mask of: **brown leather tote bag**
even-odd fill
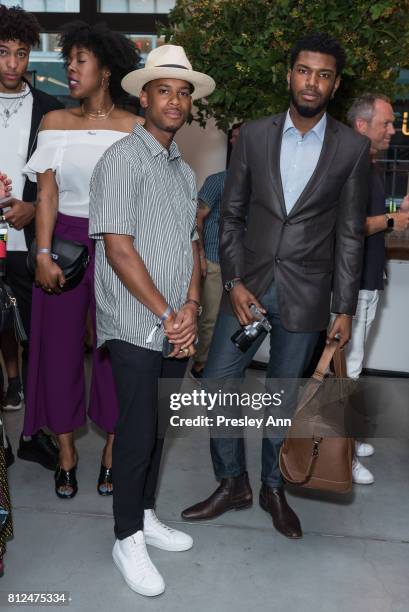
[[[306,488],[337,492],[348,492],[352,486],[352,465],[354,442],[352,438],[342,437],[344,420],[347,416],[349,398],[354,381],[346,378],[346,365],[344,352],[339,350],[338,341],[332,341],[324,350],[315,372],[303,390],[289,430],[280,451],[280,470],[285,480],[290,484]],[[327,375],[331,361],[334,363],[335,378]]]

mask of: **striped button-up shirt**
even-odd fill
[[[192,241],[197,239],[196,224],[197,196],[195,178],[192,170],[182,159],[176,143],[172,142],[168,152],[143,126],[137,125],[131,134],[117,142],[106,151],[96,166],[91,182],[90,203],[90,236],[97,239],[95,262],[95,284],[97,308],[97,327],[98,347],[110,339],[119,339],[144,348],[161,351],[164,337],[163,328],[158,325],[158,317],[141,303],[127,290],[106,259],[103,238],[104,233],[130,235],[134,238],[134,246],[142,259],[154,283],[173,310],[179,310],[185,301],[193,270]]]
[[[286,208],[288,215],[309,181],[317,165],[322,149],[325,133],[327,120],[325,114],[313,128],[303,135],[299,131],[294,125],[288,112],[284,125],[280,158],[280,163],[281,177]]]

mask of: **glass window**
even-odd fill
[[[2,4],[4,4],[8,7],[15,6],[19,6],[27,11],[38,12],[78,12],[80,9],[80,0],[2,0]]]
[[[100,0],[100,12],[123,13],[167,13],[175,6],[176,0]]]
[[[139,67],[143,67],[147,56],[151,50],[164,43],[164,39],[153,35],[128,34],[127,37],[130,38],[139,51],[141,56],[141,61]]]
[[[31,74],[31,80],[34,85],[40,89],[52,95],[59,96],[69,96],[69,90],[67,82],[66,74],[60,54],[60,49],[58,46],[58,34],[54,33],[40,35],[41,40],[39,49],[33,50],[30,55],[29,70]]]
[[[176,1],[177,0],[157,0],[157,11],[155,12],[162,13],[167,13],[172,9],[175,7]]]

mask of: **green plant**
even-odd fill
[[[217,88],[207,101],[199,102],[194,119],[204,126],[208,117],[214,117],[219,128],[226,130],[235,120],[252,119],[282,111],[289,105],[286,77],[290,50],[294,41],[309,31],[325,31],[338,38],[347,51],[348,61],[342,80],[342,84],[330,108],[332,114],[342,119],[353,97],[364,91],[381,92],[394,98],[407,94],[409,86],[398,85],[399,69],[409,67],[409,0],[178,0],[170,15],[169,27],[160,27],[159,32],[166,40],[184,47],[195,69],[209,74],[216,80]]]

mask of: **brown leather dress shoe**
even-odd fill
[[[222,479],[219,486],[216,490],[209,498],[186,509],[181,514],[182,518],[189,520],[203,520],[216,518],[229,510],[239,510],[249,508],[252,504],[252,491],[249,483],[247,471],[238,477]]]
[[[272,516],[273,525],[280,533],[289,538],[293,539],[302,537],[302,531],[299,519],[286,500],[283,487],[271,488],[263,484],[260,493],[259,501],[261,507]]]

